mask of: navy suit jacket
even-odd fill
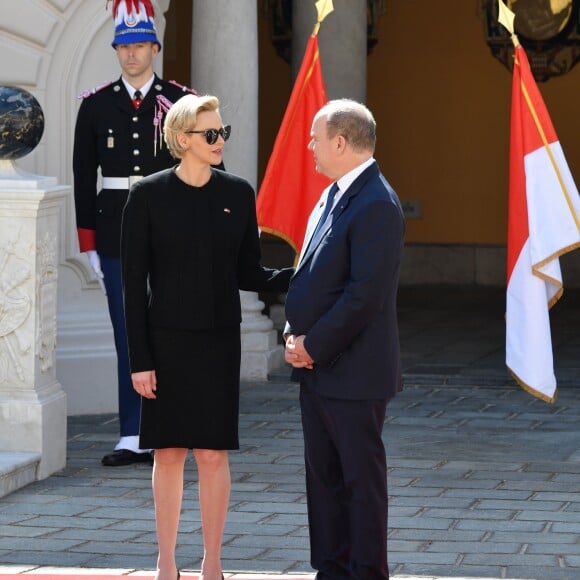
[[[352,184],[338,201],[326,225],[308,245],[309,234],[314,228],[323,209],[318,204],[310,218],[303,253],[290,283],[285,306],[287,321],[285,332],[305,336],[305,347],[316,363],[313,369],[294,369],[293,377],[319,394],[328,397],[346,399],[391,399],[401,388],[400,353],[396,306],[396,298],[405,227],[402,209],[395,192],[380,172],[377,163],[372,163]]]

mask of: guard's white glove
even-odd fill
[[[106,296],[106,291],[104,283],[104,275],[101,268],[101,264],[100,259],[98,253],[94,250],[88,250],[86,253],[90,265],[96,276],[100,286]]]

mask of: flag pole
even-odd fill
[[[535,124],[536,128],[549,157],[552,166],[556,175],[567,204],[577,228],[580,233],[580,219],[576,213],[567,187],[566,186],[559,167],[539,119],[532,101],[526,87],[522,82],[521,89]],[[521,46],[518,37],[515,33],[514,23],[515,13],[505,4],[503,0],[498,0],[498,22],[503,25],[510,34],[513,45],[516,49]]]

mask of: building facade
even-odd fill
[[[398,1],[334,0],[335,9],[320,29],[321,61],[329,98],[349,97],[367,102],[378,122],[377,161],[405,204],[408,221],[401,284],[504,285],[511,74],[492,54],[487,42],[485,0],[464,0],[450,5],[419,0]],[[252,0],[156,0],[157,28],[164,47],[155,72],[220,97],[224,119],[235,128],[225,156],[228,169],[245,177],[258,189],[306,42],[316,20],[314,0],[293,0],[292,27],[285,61],[272,29],[272,6],[281,3]],[[72,184],[72,145],[80,92],[119,77],[119,68],[111,43],[114,25],[104,0],[20,0],[16,3],[0,2],[0,48],[3,56],[0,84],[17,85],[33,93],[43,108],[46,123],[42,141],[32,154],[19,161],[21,168],[34,174],[55,176],[60,184]],[[116,409],[115,353],[105,299],[77,245],[73,201],[69,195],[61,214],[58,313],[57,375],[67,394],[70,414],[110,412]],[[580,118],[576,105],[580,87],[580,66],[540,85],[573,174],[580,175]],[[248,332],[244,358],[276,358],[270,336],[271,322],[261,314],[263,305],[253,293],[243,293],[244,323]],[[562,260],[565,287],[580,288],[580,258],[573,253]],[[285,263],[293,257],[280,241],[265,240],[265,264]]]

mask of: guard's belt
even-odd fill
[[[128,190],[132,185],[144,177],[140,175],[133,175],[128,177],[103,177],[102,182],[102,188],[107,189]]]

